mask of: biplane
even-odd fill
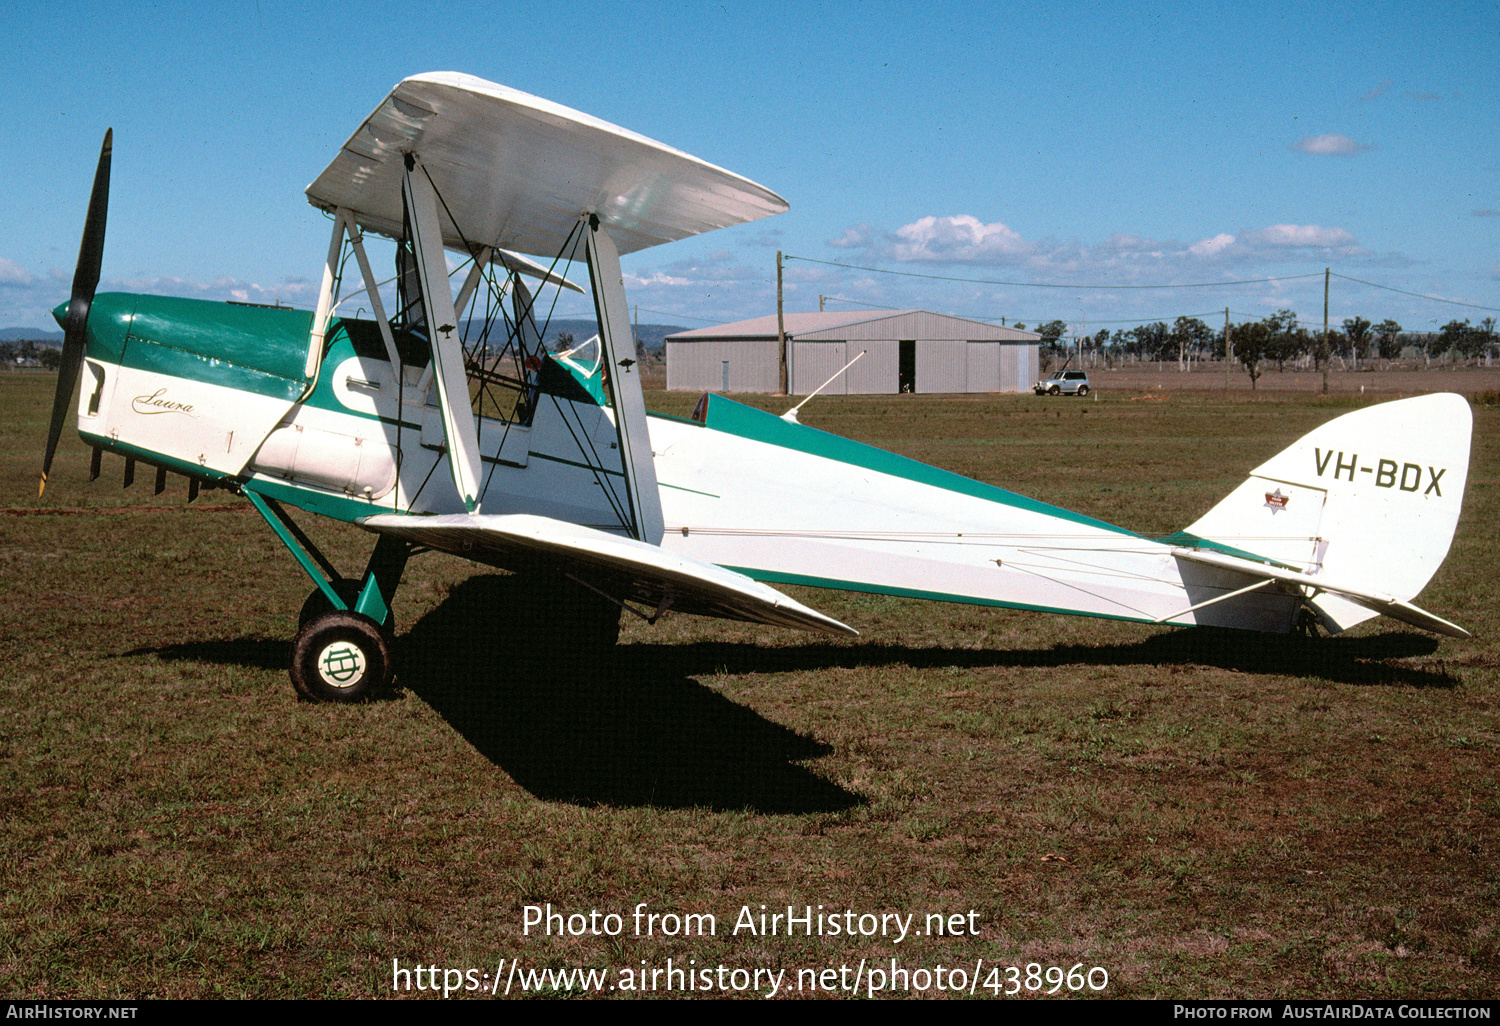
[[[433,549],[505,569],[608,611],[585,618],[596,641],[613,644],[623,609],[653,622],[667,610],[835,633],[854,630],[776,589],[789,584],[1176,625],[1215,625],[1283,633],[1315,624],[1336,633],[1378,614],[1454,637],[1468,632],[1412,603],[1446,556],[1463,502],[1472,423],[1463,398],[1439,394],[1364,408],[1330,421],[1256,469],[1240,487],[1184,532],[1155,539],[750,408],[720,395],[703,395],[689,420],[646,413],[624,292],[621,255],[786,211],[788,203],[763,186],[662,144],[551,102],[463,74],[431,73],[402,80],[374,110],[305,192],[333,225],[314,312],[119,293],[99,294],[112,140],[106,133],[70,301],[55,312],[66,334],[42,477],[44,488],[78,378],[77,426],[98,474],[102,452],[123,456],[127,487],[142,464],[155,469],[158,492],[169,475],[243,494],[314,582],[292,649],[290,679],[309,700],[356,701],[391,681],[391,606],[409,557]],[[546,350],[544,296],[579,287],[566,270],[585,265],[599,335],[571,354]],[[363,574],[345,577],[300,528],[290,509],[356,524],[377,536]],[[365,243],[370,235],[396,245],[390,311]]]

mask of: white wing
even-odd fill
[[[555,103],[465,74],[441,72],[415,76],[401,81],[344,145],[335,159],[307,189],[309,203],[330,211],[340,206],[354,211],[359,224],[380,234],[401,235],[401,183],[404,152],[416,152],[446,204],[442,229],[446,246],[463,249],[463,241],[551,258],[586,211],[596,214],[609,229],[621,254],[787,211],[787,202],[761,185],[648,138]]]
[[[655,546],[546,517],[520,514],[415,516],[387,513],[360,521],[368,529],[489,565],[520,571],[535,570],[565,573],[619,600],[631,599],[659,606],[668,599],[670,608],[680,611],[831,633],[858,634],[853,629],[801,604],[773,588],[738,573],[686,557],[670,554]]]

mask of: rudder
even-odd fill
[[[1462,504],[1470,453],[1473,414],[1462,396],[1447,392],[1384,403],[1347,413],[1318,427],[1253,471],[1244,483],[1178,537],[1356,584],[1365,590],[1409,602],[1426,586],[1449,552]],[[1329,631],[1343,630],[1377,613],[1338,595],[1321,594],[1311,600]]]

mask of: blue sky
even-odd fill
[[[0,326],[52,326],[45,312],[67,296],[100,136],[115,127],[114,174],[102,288],[310,304],[329,228],[301,192],[400,77],[433,69],[468,72],[583,110],[760,181],[790,200],[790,214],[627,256],[627,290],[643,321],[699,325],[773,312],[775,250],[788,253],[787,307],[816,310],[819,296],[1029,323],[1058,317],[1087,330],[1219,310],[1245,321],[1287,306],[1321,322],[1322,270],[1500,310],[1500,6],[1491,3],[1243,5],[844,3],[294,4],[257,0],[240,4],[11,4],[0,18],[8,44],[3,74],[10,105],[0,135],[9,170],[0,213]],[[1435,303],[1334,278],[1331,317],[1394,318],[1414,330],[1490,312]],[[981,285],[849,270],[813,260],[943,276],[1068,286],[1056,288]],[[1106,290],[1090,286],[1218,282],[1292,275],[1317,277],[1214,288]]]

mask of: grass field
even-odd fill
[[[1299,639],[1188,630],[794,589],[795,596],[862,630],[850,642],[684,616],[626,625],[613,662],[580,672],[532,655],[476,602],[505,582],[464,582],[481,570],[437,554],[415,558],[397,603],[400,688],[386,699],[350,708],[298,703],[283,666],[308,581],[247,504],[217,491],[187,507],[181,481],[153,500],[148,473],[122,492],[117,460],[88,485],[86,449],[68,436],[44,501],[34,498],[52,378],[0,374],[0,811],[0,993],[15,997],[374,997],[392,993],[392,964],[474,970],[605,969],[713,968],[785,970],[783,996],[807,969],[962,967],[980,996],[1045,980],[1047,967],[1108,970],[1107,997],[1493,997],[1500,989],[1500,784],[1497,779],[1500,406],[1480,401],[1464,516],[1451,555],[1420,604],[1475,631],[1473,641],[1439,640],[1380,618],[1338,638]],[[818,398],[802,421],[1145,532],[1166,534],[1191,522],[1263,460],[1318,423],[1366,401],[1354,393],[1170,391],[1149,402],[1142,383],[1118,382],[1095,398]],[[959,936],[770,936],[732,931],[742,907],[864,914],[961,914]],[[622,915],[620,936],[523,934],[523,906],[549,904],[555,911]],[[715,936],[634,936],[638,904],[649,914],[714,914]],[[362,565],[371,537],[330,522],[305,521],[319,543],[352,571]],[[694,396],[654,393],[654,408],[685,414]],[[582,995],[590,988],[574,978],[548,989]]]

